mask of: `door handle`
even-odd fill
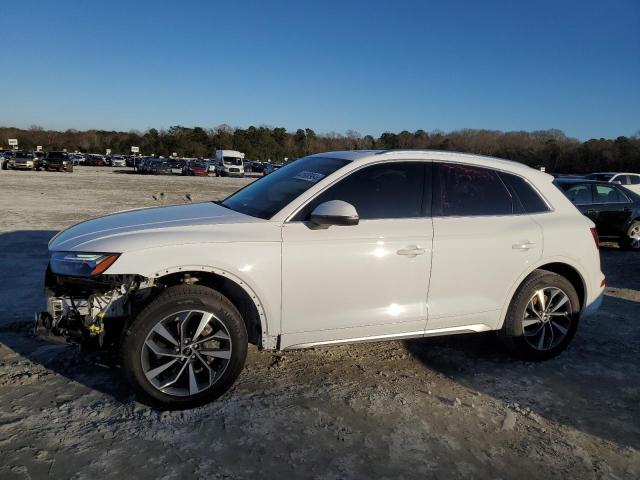
[[[537,244],[527,241],[521,241],[523,242],[519,242],[512,245],[512,249],[515,250],[527,251],[535,247],[536,245]]]
[[[594,215],[598,212],[594,209],[587,209],[586,212],[587,215]]]
[[[425,249],[415,245],[412,245],[408,246],[403,249],[397,250],[396,254],[406,256],[412,258],[417,256],[418,255],[422,255],[426,253]]]

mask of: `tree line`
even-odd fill
[[[17,138],[21,149],[31,150],[40,145],[45,150],[63,150],[90,153],[104,153],[109,148],[113,153],[128,154],[131,146],[139,146],[141,154],[169,156],[175,152],[182,157],[213,157],[215,149],[232,149],[244,152],[247,159],[280,162],[286,159],[292,160],[313,153],[336,150],[369,149],[432,149],[465,152],[499,157],[519,161],[534,167],[545,167],[548,172],[583,173],[598,171],[627,171],[640,172],[640,132],[630,137],[620,136],[614,139],[591,139],[583,142],[566,136],[561,130],[525,131],[507,131],[466,129],[449,132],[416,130],[396,133],[386,132],[376,138],[370,135],[361,135],[356,132],[318,134],[311,129],[301,129],[291,132],[283,128],[262,126],[243,129],[222,125],[212,129],[178,126],[160,130],[152,128],[144,132],[134,131],[125,132],[94,130],[79,131],[75,130],[54,131],[35,126],[28,129],[0,127],[0,142],[5,149],[9,138]]]

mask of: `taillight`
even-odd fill
[[[597,231],[595,227],[591,228],[590,229],[590,230],[597,248],[599,248],[599,237]]]

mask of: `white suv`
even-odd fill
[[[123,370],[143,401],[165,408],[183,408],[208,402],[227,390],[242,370],[249,342],[265,349],[288,349],[347,343],[497,330],[509,349],[522,359],[541,360],[555,356],[567,347],[577,328],[579,317],[597,309],[605,289],[594,227],[552,183],[553,177],[518,163],[480,156],[434,151],[354,151],[316,154],[296,161],[238,191],[224,201],[134,210],[83,222],[58,234],[50,242],[51,259],[46,278],[48,310],[37,315],[37,329],[89,346],[112,346],[121,348]]]

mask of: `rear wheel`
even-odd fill
[[[626,237],[621,241],[619,243],[622,248],[633,250],[640,250],[640,221],[637,220],[632,222],[627,231]]]
[[[578,326],[580,303],[575,288],[567,279],[557,274],[539,269],[528,277],[517,290],[510,304],[500,336],[509,350],[517,356],[525,360],[536,361],[550,359],[561,353],[570,343]]]
[[[122,364],[127,378],[143,402],[160,408],[173,409],[190,408],[210,402],[228,390],[234,382],[243,368],[247,352],[247,334],[242,317],[230,301],[218,292],[203,286],[182,285],[169,288],[143,310],[124,331],[122,343]]]

